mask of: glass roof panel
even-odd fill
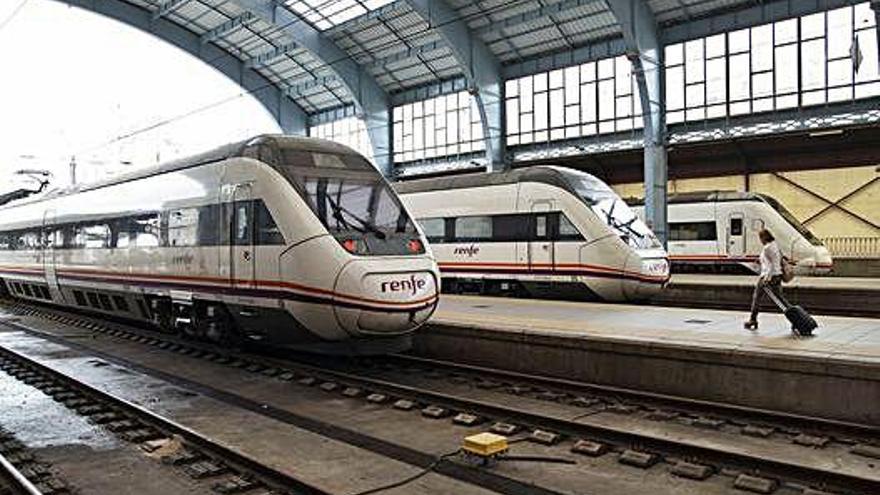
[[[285,0],[285,5],[293,11],[299,14],[319,30],[325,30],[388,4],[395,0]]]

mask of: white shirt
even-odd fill
[[[782,254],[776,242],[775,241],[765,244],[760,255],[761,277],[769,277],[777,275],[782,275]]]

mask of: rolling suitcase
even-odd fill
[[[797,305],[786,306],[773,292],[769,287],[764,287],[764,291],[768,296],[783,312],[785,316],[792,325],[793,332],[800,336],[811,336],[813,331],[818,325],[814,318],[801,307]]]

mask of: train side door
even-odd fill
[[[64,300],[60,290],[57,279],[55,252],[55,243],[61,240],[56,238],[56,234],[54,226],[55,220],[55,210],[46,210],[44,214],[43,223],[42,245],[43,247],[42,260],[45,278],[53,301],[60,302]]]
[[[254,288],[256,268],[254,245],[254,213],[252,193],[252,186],[248,184],[239,184],[234,186],[231,197],[231,201],[228,205],[231,211],[228,218],[230,234],[230,261],[229,265],[231,283],[233,287]]]
[[[543,270],[553,270],[555,251],[551,233],[551,215],[552,203],[549,201],[536,201],[531,204],[532,219],[530,228],[531,232],[528,251],[529,255],[529,268],[534,271]]]
[[[742,256],[745,254],[746,242],[746,229],[743,213],[731,213],[728,215],[727,234],[727,252],[728,256]]]

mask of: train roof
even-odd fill
[[[561,167],[542,165],[514,169],[502,172],[478,173],[397,182],[392,185],[399,194],[405,194],[454,189],[513,184],[520,182],[537,182],[546,183],[566,189],[570,188],[569,184],[565,179],[565,174],[579,172],[574,170]]]
[[[62,189],[56,189],[44,194],[25,201],[15,201],[7,205],[0,206],[0,210],[13,207],[92,190],[141,179],[157,175],[221,161],[230,158],[244,156],[244,151],[250,147],[262,144],[278,146],[283,144],[285,147],[308,151],[343,154],[357,154],[350,148],[335,142],[314,138],[274,134],[264,134],[240,141],[224,145],[202,153],[171,161],[152,167],[147,167],[100,181]]]
[[[750,201],[759,201],[763,200],[765,196],[758,193],[734,191],[722,190],[714,190],[712,191],[699,191],[682,193],[670,194],[667,200],[668,204],[678,204],[708,202]],[[625,201],[631,206],[644,206],[644,198],[626,198]]]

